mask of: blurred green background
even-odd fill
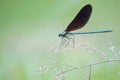
[[[61,50],[56,53],[54,51],[50,52],[49,49],[53,46],[57,44],[59,46],[61,40],[58,36],[58,33],[64,30],[66,27],[71,21],[82,7],[87,4],[91,4],[93,7],[93,11],[91,17],[89,21],[85,27],[77,31],[93,31],[103,29],[111,29],[114,31],[111,33],[102,34],[86,35],[80,35],[75,38],[79,38],[78,43],[82,41],[91,46],[95,46],[101,50],[105,51],[107,56],[110,56],[110,58],[116,58],[112,55],[112,56],[109,55],[114,54],[109,50],[109,42],[111,42],[115,45],[115,49],[117,53],[120,49],[120,40],[119,36],[120,28],[120,0],[0,0],[0,80],[33,80],[33,76],[36,70],[39,69],[39,66],[52,64],[53,62],[57,61],[61,64],[65,62],[65,63],[70,64],[75,66],[88,64],[96,62],[97,60],[99,61],[103,60],[98,56],[100,55],[93,55],[89,54],[86,50],[78,48],[77,49],[67,50]],[[92,80],[118,80],[120,79],[120,75],[116,74],[120,72],[120,62],[114,62],[116,63],[105,64],[94,66],[92,72]],[[69,73],[65,80],[83,80],[80,77],[81,70],[77,70]],[[36,78],[36,80],[53,80],[52,77],[51,73],[47,73],[46,75],[42,76],[39,75],[39,78]]]

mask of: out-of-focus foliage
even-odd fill
[[[88,56],[87,51],[86,51],[82,49],[64,50],[58,51],[57,54],[48,50],[54,45],[59,44],[61,40],[58,36],[58,33],[64,30],[66,27],[71,21],[82,7],[87,4],[91,4],[93,7],[93,11],[89,21],[85,27],[80,30],[76,30],[79,31],[91,31],[103,29],[111,29],[114,31],[111,33],[102,34],[86,35],[80,35],[75,37],[79,39],[78,42],[84,41],[86,43],[92,46],[98,47],[100,49],[106,52],[109,57],[110,50],[108,49],[109,45],[108,47],[109,42],[112,42],[116,47],[116,51],[120,51],[120,40],[119,36],[120,28],[120,4],[119,6],[120,1],[118,0],[0,0],[0,80],[33,80],[33,76],[35,72],[39,67],[39,66],[44,65],[50,64],[56,61],[60,61],[58,62],[61,63],[65,62],[72,65],[76,65],[87,64],[98,60],[97,55],[95,56]],[[120,76],[116,73],[120,73],[119,64],[120,63],[112,63],[108,65],[103,65],[93,68],[93,71],[92,80],[116,80],[120,79]],[[70,80],[79,80],[79,72],[75,71],[78,73],[72,73],[68,75],[66,79]],[[52,80],[52,73],[48,73],[46,77],[46,75],[42,76],[40,80]]]

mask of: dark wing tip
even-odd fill
[[[85,5],[92,8],[91,4],[90,4]]]
[[[88,4],[82,8],[86,8],[92,11],[92,5],[91,4]]]

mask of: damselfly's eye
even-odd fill
[[[62,35],[60,32],[58,36],[61,37]]]

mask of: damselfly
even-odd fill
[[[59,34],[59,37],[63,38],[62,39],[61,45],[59,46],[65,46],[69,45],[69,42],[72,41],[73,43],[73,47],[75,43],[74,40],[74,35],[77,34],[88,34],[99,33],[103,33],[112,32],[112,30],[102,30],[87,32],[70,32],[81,28],[88,22],[88,21],[91,15],[92,10],[92,6],[89,4],[88,4],[82,8],[73,20],[63,32]]]

